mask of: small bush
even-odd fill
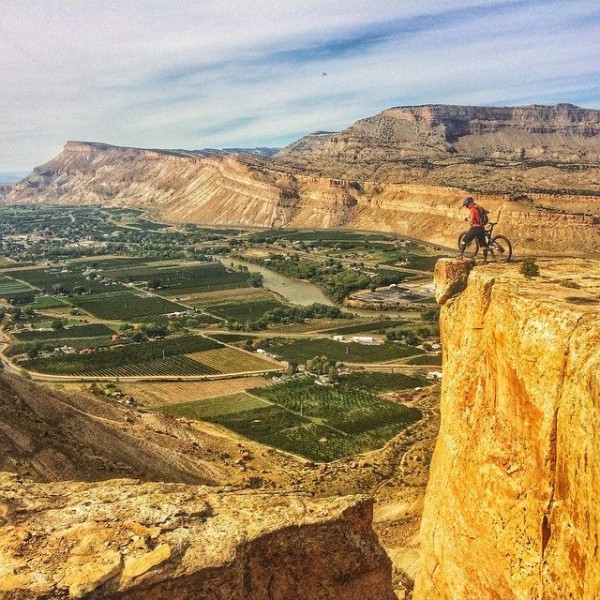
[[[528,278],[539,276],[539,268],[537,264],[535,259],[530,257],[525,259],[522,264],[520,269],[520,273],[524,276]]]

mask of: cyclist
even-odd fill
[[[472,197],[467,197],[463,202],[462,206],[466,208],[470,211],[470,216],[464,220],[470,221],[470,228],[463,238],[460,247],[459,258],[462,258],[467,245],[476,237],[480,246],[483,250],[483,258],[484,262],[487,262],[488,249],[484,226],[481,221],[481,208],[477,205]]]

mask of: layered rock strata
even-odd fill
[[[526,279],[515,265],[477,267],[469,273],[467,288],[442,306],[441,325],[444,353],[441,429],[432,462],[422,525],[422,564],[415,591],[415,600],[534,600],[594,599],[600,597],[600,573],[598,555],[600,532],[600,509],[597,501],[600,491],[600,265],[598,261],[542,261],[538,278]],[[438,295],[442,297],[467,270],[462,264],[447,262],[438,267]]]
[[[460,188],[468,179],[457,178],[457,187],[444,186],[440,180],[425,184],[425,174],[414,172],[404,183],[355,181],[287,172],[279,166],[261,164],[232,156],[205,157],[69,141],[62,153],[33,172],[28,178],[14,187],[5,200],[10,203],[46,203],[76,205],[130,206],[145,209],[150,216],[173,223],[192,222],[197,224],[303,228],[344,228],[382,231],[414,237],[452,248],[465,225],[461,201],[468,192]],[[542,194],[519,196],[503,193],[478,197],[499,224],[497,232],[510,236],[518,252],[545,252],[573,254],[600,253],[600,199],[581,195],[561,196]],[[487,180],[495,176],[488,167]]]
[[[269,494],[171,484],[154,484],[128,480],[115,480],[98,484],[80,483],[36,484],[2,473],[0,483],[0,597],[13,600],[61,598],[239,600],[393,600],[390,563],[371,528],[372,503],[362,496],[315,501],[306,495]]]

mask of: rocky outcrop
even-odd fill
[[[422,525],[422,564],[415,591],[415,600],[591,599],[600,597],[600,571],[598,567],[598,540],[600,536],[600,509],[596,500],[600,492],[599,439],[600,415],[600,262],[555,260],[540,263],[540,277],[526,279],[516,266],[493,265],[476,268],[470,273],[467,289],[442,307],[441,324],[444,354],[441,429],[431,466]],[[437,271],[446,274],[454,270],[452,264]],[[440,291],[448,287],[448,280],[442,277]]]
[[[98,484],[72,483],[36,484],[2,473],[0,487],[0,597],[15,600],[51,598],[209,600],[393,600],[390,563],[371,528],[372,503],[361,496],[316,501],[305,495],[268,494],[170,484],[145,484],[130,480],[115,480]]]

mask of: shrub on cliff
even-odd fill
[[[524,259],[520,269],[520,273],[524,276],[528,278],[539,276],[539,268],[534,258],[529,257],[529,258]]]

